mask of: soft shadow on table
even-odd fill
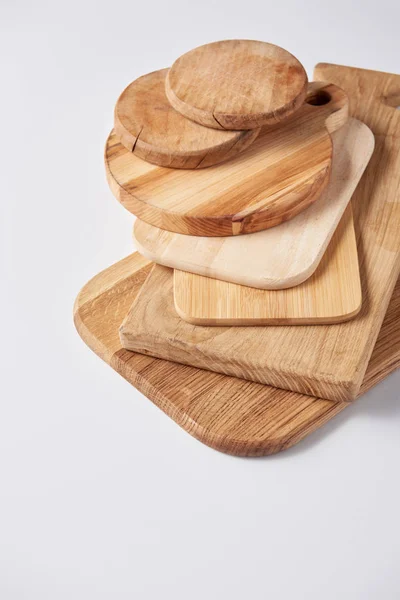
[[[387,419],[391,420],[396,419],[400,425],[400,384],[398,371],[395,371],[376,386],[370,390],[326,424],[289,449],[275,455],[263,457],[266,460],[278,460],[314,449],[342,426],[345,421],[363,418],[373,419],[380,422]]]

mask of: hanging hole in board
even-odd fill
[[[400,110],[400,92],[396,91],[382,97],[383,102],[388,106],[396,110]]]
[[[311,105],[316,106],[322,106],[328,104],[331,100],[332,98],[330,94],[324,90],[319,90],[313,93],[312,93],[306,98],[306,102]]]

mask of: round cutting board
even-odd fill
[[[269,228],[292,218],[306,208],[319,197],[328,182],[332,156],[332,141],[329,133],[339,128],[347,119],[347,96],[341,89],[333,85],[322,83],[310,84],[306,102],[294,115],[279,126],[272,129],[263,129],[251,146],[230,161],[204,169],[193,170],[167,169],[142,161],[124,147],[114,132],[108,138],[105,151],[105,162],[108,181],[115,196],[128,210],[143,220],[162,229],[186,234],[202,236],[227,236],[254,232]]]
[[[246,40],[227,40],[204,45],[194,49],[177,59],[167,75],[166,84],[167,97],[174,108],[188,118],[203,125],[219,129],[251,129],[266,125],[273,125],[288,117],[302,105],[307,91],[307,75],[302,65],[292,54],[277,46],[265,42]]]
[[[369,161],[374,148],[374,137],[371,131],[364,123],[351,118],[343,127],[332,135],[333,145],[333,158],[329,183],[320,197],[313,205],[293,219],[273,228],[243,236],[215,237],[189,236],[166,231],[148,224],[139,219],[135,219],[133,235],[136,249],[149,260],[168,267],[254,288],[276,290],[297,286],[309,278],[316,270]]]
[[[243,131],[223,131],[205,127],[185,118],[170,105],[165,94],[165,79],[169,69],[164,69],[143,76],[131,83],[123,92],[117,102],[114,115],[114,129],[122,144],[130,151],[140,158],[160,166],[191,169],[210,166],[231,158],[249,146],[258,135],[259,129]]]

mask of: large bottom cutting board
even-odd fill
[[[78,332],[91,349],[194,437],[215,449],[238,456],[260,456],[276,453],[292,446],[331,419],[348,405],[291,392],[127,351],[120,346],[119,327],[152,267],[150,262],[135,253],[97,275],[82,289],[75,302],[74,317]],[[361,395],[400,366],[400,281],[395,289],[360,390]]]

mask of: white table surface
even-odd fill
[[[322,429],[286,453],[263,459],[238,459],[215,452],[193,439],[90,351],[74,331],[71,306],[81,286],[96,273],[132,252],[132,218],[113,198],[105,180],[102,155],[105,138],[112,125],[113,106],[121,90],[138,75],[170,65],[178,55],[204,42],[227,38],[254,38],[274,42],[295,53],[311,75],[314,64],[323,61],[400,73],[399,2],[335,2],[202,1],[196,4],[187,0],[35,2],[4,0],[0,3],[1,87],[1,218],[2,306],[0,456],[0,598],[6,600],[98,600],[107,599],[240,600],[249,598],[327,600],[397,600],[400,596],[400,372],[392,375]]]

